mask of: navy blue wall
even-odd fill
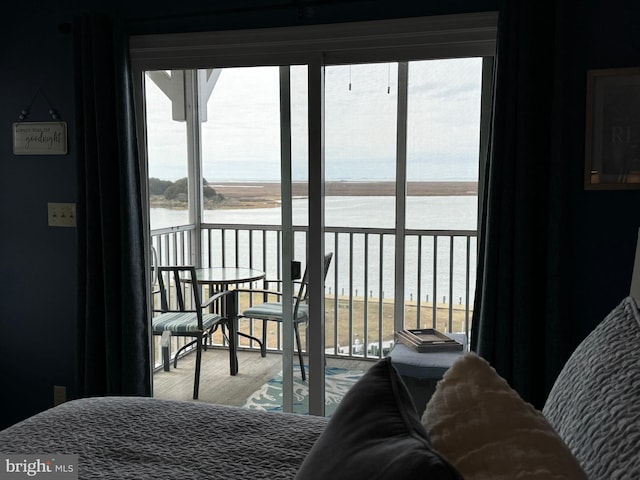
[[[602,317],[612,309],[629,290],[632,268],[630,261],[634,255],[640,220],[640,191],[579,191],[576,197],[575,227],[577,243],[576,260],[576,281],[579,287],[579,311],[583,319],[581,335],[588,333]],[[640,20],[640,3],[632,0],[615,0],[610,1],[586,2],[590,7],[576,16],[576,22],[584,25],[584,30],[574,39],[576,56],[584,60],[584,64],[578,63],[570,74],[579,90],[585,95],[584,70],[591,69],[630,67],[640,67],[640,38],[637,34],[637,24]],[[574,130],[575,144],[575,155],[571,160],[579,164],[584,159],[584,103],[577,103],[572,110],[566,130]]]
[[[251,11],[251,6],[288,3],[284,1],[149,1],[74,1],[61,8],[50,1],[46,7],[36,7],[32,1],[4,8],[0,33],[0,230],[0,387],[2,402],[0,428],[52,406],[53,384],[66,385],[72,397],[74,387],[77,280],[76,269],[76,229],[47,227],[47,202],[76,202],[76,159],[74,148],[73,52],[71,35],[59,32],[59,26],[72,20],[74,14],[89,10],[112,13],[129,23],[132,33],[147,33],[263,27],[368,20],[498,9],[498,0],[421,1],[395,0],[327,2],[303,9],[287,7]],[[566,45],[574,51],[552,74],[575,87],[574,94],[564,100],[561,124],[574,154],[560,160],[572,163],[576,175],[574,183],[566,187],[575,191],[571,234],[575,240],[575,292],[568,292],[568,301],[576,301],[576,314],[583,318],[577,338],[582,337],[627,293],[639,219],[640,194],[636,192],[584,192],[583,187],[585,69],[640,65],[640,50],[635,26],[640,19],[638,7],[628,0],[588,1],[576,11],[576,23],[567,25]],[[40,87],[69,125],[70,153],[65,156],[13,156],[10,126]],[[40,96],[34,103],[29,120],[48,121],[48,105]],[[223,13],[213,11],[228,8]]]
[[[68,20],[68,15],[36,10],[29,14],[18,12],[4,16],[0,30],[1,57],[0,94],[0,268],[0,353],[3,359],[0,365],[0,384],[3,412],[0,416],[0,428],[50,406],[53,401],[53,385],[74,386],[76,305],[76,230],[72,228],[51,228],[47,226],[47,202],[76,202],[76,160],[73,150],[73,87],[72,38],[58,33],[58,24]],[[71,151],[66,156],[14,156],[12,152],[12,125],[40,87],[64,120],[69,122]],[[39,95],[34,102],[27,121],[51,121],[48,103]]]

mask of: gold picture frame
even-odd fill
[[[610,69],[588,70],[587,75],[585,168],[585,190],[623,190],[640,189],[640,68],[622,68]]]

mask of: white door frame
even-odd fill
[[[323,71],[325,65],[391,61],[396,62],[442,58],[476,57],[492,57],[495,51],[497,12],[477,13],[338,24],[228,31],[133,36],[130,40],[130,52],[135,81],[134,88],[138,118],[144,118],[143,95],[144,70],[203,69],[246,66],[273,66],[307,64],[308,68],[309,108],[309,247],[310,317],[321,320],[309,323],[310,414],[320,415],[324,414],[324,196],[324,133]],[[144,128],[139,125],[138,130],[142,155],[146,155]],[[402,324],[403,309],[395,305],[396,324]],[[291,254],[283,256],[283,261],[290,266]],[[396,284],[401,281],[401,271],[396,271]],[[146,173],[146,159],[141,173]],[[292,331],[285,327],[284,332]]]

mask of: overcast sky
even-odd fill
[[[414,180],[477,180],[481,81],[481,58],[411,62],[409,68],[408,130],[408,178]],[[375,64],[325,67],[325,144],[326,178],[332,180],[394,179],[396,145],[397,64]],[[248,67],[223,70],[207,103],[207,121],[202,124],[203,176],[210,182],[234,180],[279,180],[280,170],[278,67]],[[147,81],[147,102],[149,169],[151,177],[173,180],[187,176],[185,123],[171,120],[171,102],[152,81]],[[306,67],[292,67],[292,119],[293,179],[306,179],[307,122],[306,99]]]

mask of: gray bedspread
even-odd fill
[[[79,479],[271,479],[292,479],[305,456],[327,423],[326,418],[269,412],[262,412],[235,407],[134,397],[106,397],[71,401],[39,414],[0,432],[0,451],[4,454],[41,454],[50,453],[79,455]]]

